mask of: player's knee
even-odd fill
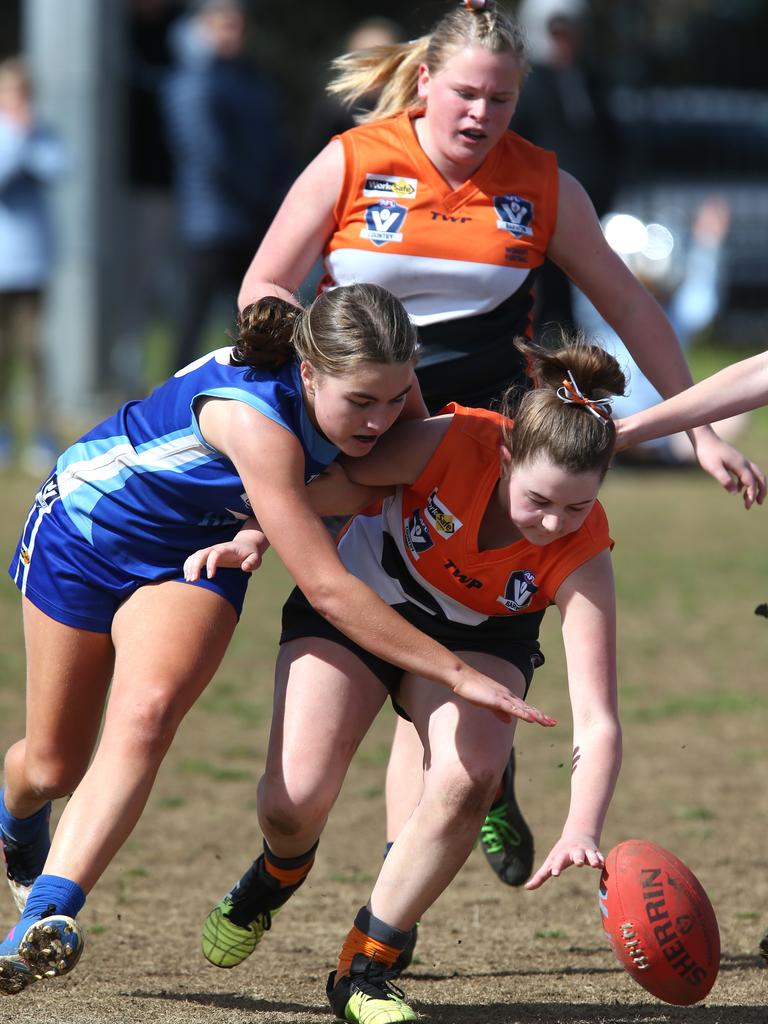
[[[87,768],[88,761],[80,756],[69,758],[57,752],[47,755],[28,755],[25,761],[24,775],[27,786],[41,800],[53,800],[70,795],[79,784]]]
[[[287,837],[294,837],[305,832],[315,834],[321,831],[334,800],[321,788],[313,789],[288,787],[283,780],[274,785],[270,785],[266,775],[259,786],[258,808],[259,818],[265,832]]]
[[[132,756],[144,759],[156,759],[164,756],[174,737],[184,713],[178,706],[178,702],[161,690],[154,692],[150,690],[144,692],[130,707],[120,712],[120,727],[121,743]]]
[[[454,822],[470,821],[485,814],[493,798],[498,783],[498,773],[494,765],[484,761],[476,763],[456,761],[439,767],[434,779],[428,777],[433,773],[429,772],[425,789],[432,799],[436,795],[442,806],[443,812],[446,818]]]
[[[292,839],[306,831],[314,831],[316,823],[319,820],[314,807],[295,803],[287,799],[272,799],[259,803],[259,818],[265,833]]]

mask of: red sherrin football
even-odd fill
[[[706,892],[688,867],[670,852],[649,841],[630,839],[615,846],[607,856],[600,883],[599,898],[603,927],[621,964],[638,983],[658,998],[674,1005],[690,1005],[703,999],[711,989],[719,971],[720,941],[717,920]]]

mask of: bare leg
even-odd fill
[[[113,622],[113,635],[116,654],[114,674],[103,731],[93,762],[68,803],[57,828],[45,872],[63,876],[77,882],[86,893],[92,888],[139,820],[158,770],[181,720],[213,676],[225,652],[237,621],[234,609],[225,599],[206,589],[169,582],[141,587],[122,605]],[[179,626],[183,623],[183,643]]]
[[[5,800],[10,813],[21,819],[32,815],[49,800],[68,795],[77,785],[86,770],[96,740],[113,666],[113,649],[110,635],[71,628],[51,619],[24,597],[22,603],[27,661],[26,737],[10,747],[5,759]]]
[[[258,817],[267,848],[209,914],[203,927],[202,946],[204,957],[217,967],[230,968],[240,964],[256,950],[276,913],[305,881],[314,861],[314,849],[342,785],[348,766],[361,740],[387,696],[386,688],[352,652],[328,639],[306,638],[282,645],[276,667],[274,704],[266,767],[258,789]]]
[[[469,855],[511,749],[515,724],[505,725],[488,712],[457,699],[443,687],[427,680],[405,677],[399,698],[415,723],[426,749],[426,766],[423,795],[384,862],[368,905],[375,917],[402,931],[410,930],[449,883]],[[508,685],[515,694],[522,695],[525,684],[521,673],[507,662],[489,655],[466,653],[461,655],[478,669]]]
[[[424,749],[418,733],[413,724],[398,716],[394,733],[386,774],[385,790],[386,812],[386,836],[388,843],[393,843],[411,815],[421,796],[423,781]]]
[[[50,619],[25,597],[22,604],[27,652],[27,717],[25,738],[12,746],[5,759],[5,805],[16,818],[29,818],[51,799],[68,794],[77,786],[86,769],[95,743],[113,665],[113,644],[108,634],[75,629]],[[20,923],[10,931],[0,947],[0,993],[13,996],[40,978],[65,974],[75,966],[82,951],[82,935],[68,913],[82,904],[82,898],[65,879],[43,880],[49,897],[36,902],[32,880],[40,875],[47,848],[47,828],[43,826],[23,858],[19,861],[19,849],[4,836],[3,845],[8,867],[8,880],[18,909],[26,908]],[[63,914],[54,913],[63,888],[69,905]],[[52,880],[57,894],[50,898]]]
[[[272,852],[282,858],[296,857],[310,849],[319,837],[338,794],[355,751],[387,697],[386,689],[364,664],[348,650],[328,640],[309,638],[290,642],[282,646],[277,662],[274,707],[265,772],[259,784],[258,811],[262,832]]]

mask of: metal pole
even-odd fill
[[[109,339],[110,311],[119,277],[120,241],[117,226],[121,133],[119,76],[124,16],[122,0],[25,0],[23,11],[24,46],[36,84],[38,106],[42,115],[63,134],[72,155],[73,172],[51,195],[58,232],[57,267],[50,290],[45,332],[53,398],[65,417],[90,419],[106,382],[104,376]]]

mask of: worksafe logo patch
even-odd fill
[[[413,199],[416,195],[418,183],[417,179],[397,176],[370,174],[366,175],[363,191],[364,197],[396,197],[402,199]]]
[[[443,537],[452,537],[462,526],[462,521],[450,511],[444,503],[437,498],[437,488],[429,496],[425,510],[425,514],[429,522],[431,522]]]

